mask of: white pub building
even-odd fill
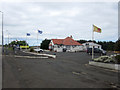
[[[71,35],[70,37],[66,37],[65,39],[51,39],[51,41],[49,45],[49,50],[52,50],[56,52],[72,52],[83,51],[84,46],[78,42],[73,39]]]

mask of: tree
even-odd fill
[[[82,43],[80,44],[85,43],[88,41],[86,40],[78,40],[77,42]]]
[[[102,47],[102,49],[112,51],[114,51],[114,48],[115,42],[110,41],[106,42],[108,41],[98,41],[97,44],[100,44]]]
[[[47,49],[48,51],[49,47],[49,44],[51,40],[46,39],[42,41],[40,48],[43,49]]]
[[[116,51],[120,51],[120,39],[116,41],[115,45],[115,49]]]
[[[96,43],[96,41],[95,40],[91,41],[93,40],[89,40],[86,42],[92,42]]]
[[[13,46],[14,45],[24,46],[29,45],[25,42],[27,41],[12,41],[12,42],[8,44]]]
[[[114,48],[115,42],[109,41],[107,44],[108,48],[107,46],[107,50],[111,50],[114,51]]]
[[[86,41],[88,40],[78,40],[76,41],[82,44],[88,42],[92,42],[96,43],[95,39],[94,41],[90,40]]]

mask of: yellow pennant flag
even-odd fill
[[[96,32],[101,33],[101,29],[94,25],[93,26],[93,31]]]

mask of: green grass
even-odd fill
[[[8,50],[13,50],[13,48],[11,47],[9,47]]]

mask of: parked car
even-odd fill
[[[94,48],[94,53],[98,53],[104,55],[106,55],[106,51],[102,49],[96,48]],[[92,54],[92,48],[87,48],[87,53]]]
[[[43,52],[43,49],[37,48],[35,48],[34,51],[39,52]]]
[[[68,50],[65,48],[63,48],[63,52],[66,52]]]
[[[66,52],[71,52],[71,50],[66,50]]]

